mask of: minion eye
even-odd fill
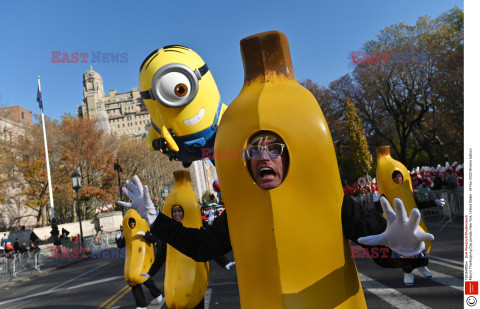
[[[171,63],[160,68],[155,74],[152,79],[152,85],[150,90],[140,92],[142,99],[152,99],[167,107],[173,108],[177,108],[185,106],[191,102],[197,95],[199,88],[199,80],[208,72],[208,68],[206,64],[201,67],[194,70],[191,69],[185,65],[177,63]]]
[[[184,97],[188,96],[191,88],[190,81],[187,76],[179,72],[169,72],[160,78],[159,83],[159,89],[162,97],[168,101],[173,102],[179,101]]]
[[[175,88],[175,94],[180,97],[184,97],[188,92],[188,88],[185,84],[181,83],[179,85],[178,83],[176,87]]]

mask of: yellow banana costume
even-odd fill
[[[135,286],[144,282],[148,279],[139,274],[148,273],[148,272],[154,260],[154,254],[153,245],[145,240],[143,236],[136,234],[140,231],[146,232],[150,230],[146,221],[140,217],[137,211],[129,209],[124,216],[123,223],[123,228],[125,239],[125,245],[127,253],[124,268],[125,279],[128,284],[132,286]],[[131,217],[134,219],[136,223],[135,228],[131,229],[128,223]]]
[[[254,181],[250,175],[245,161],[238,159],[216,159],[217,170],[228,212],[228,226],[236,263],[241,303],[243,308],[367,308],[348,240],[343,237],[341,218],[343,192],[333,142],[325,119],[319,105],[311,93],[297,82],[293,71],[287,38],[282,32],[270,31],[245,38],[240,42],[245,74],[245,80],[242,90],[225,113],[217,133],[215,149],[219,153],[244,149],[250,137],[262,130],[274,132],[284,140],[289,153],[289,166],[285,179],[279,187],[269,190],[262,190]],[[301,206],[308,215],[302,216],[294,215],[295,206]]]
[[[148,136],[148,146],[150,150],[163,150],[172,159],[184,162],[192,162],[202,158],[202,148],[213,149],[216,131],[222,115],[227,106],[221,102],[220,95],[213,77],[207,66],[201,57],[191,49],[177,45],[169,45],[153,52],[145,59],[140,68],[139,81],[142,96],[151,116],[151,125]]]
[[[377,169],[376,174],[378,190],[379,194],[385,196],[392,206],[394,198],[400,198],[403,202],[408,215],[410,215],[412,209],[417,207],[413,194],[412,183],[410,175],[406,167],[400,162],[392,158],[390,154],[390,146],[385,146],[377,148]],[[403,177],[403,181],[400,185],[395,183],[392,178],[394,171],[399,171]],[[419,228],[424,232],[429,233],[424,222],[423,218],[421,218]],[[425,241],[426,252],[429,253],[431,246],[431,241]]]
[[[207,289],[209,277],[209,267],[207,262],[196,262],[167,244],[167,251],[165,275],[164,285],[166,306],[171,309],[176,308],[193,308],[201,302]],[[202,224],[199,205],[191,184],[188,171],[174,171],[175,187],[166,200],[162,212],[171,218],[172,208],[176,205],[180,205],[184,211],[184,218],[181,223],[186,227],[193,228],[201,228]]]

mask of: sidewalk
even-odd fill
[[[59,269],[80,261],[85,259],[55,259],[51,257],[52,253],[53,244],[50,243],[39,246],[42,255],[43,263],[41,263],[38,270],[32,267],[27,270],[22,271],[18,272],[14,275],[0,277],[0,289],[7,289],[12,286],[22,282],[28,281],[37,277],[45,275],[57,269]]]
[[[39,245],[41,254],[38,257],[39,270],[34,267],[31,256],[26,260],[25,264],[30,264],[30,267],[26,270],[16,272],[15,276],[12,275],[0,277],[0,289],[5,289],[22,282],[28,281],[37,277],[45,275],[56,270],[81,261],[86,260],[85,255],[87,255],[89,259],[91,255],[90,249],[96,247],[96,248],[101,247],[107,248],[112,246],[116,247],[114,236],[116,232],[109,232],[104,234],[90,237],[85,237],[85,247],[79,249],[77,244],[70,242],[62,242],[62,250],[67,250],[65,256],[63,251],[55,257],[56,254],[52,250],[54,246],[50,243]],[[18,269],[22,269],[22,265],[18,265]],[[83,254],[83,258],[79,257]],[[84,248],[88,251],[83,251]]]

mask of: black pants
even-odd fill
[[[413,258],[397,258],[392,255],[388,258],[379,258],[373,259],[375,263],[385,268],[400,268],[406,273],[410,273],[416,268],[427,266],[429,261],[428,257],[424,249],[417,257]]]
[[[145,296],[142,289],[141,284],[132,287],[132,292],[134,296],[136,304],[136,306],[141,307],[145,307],[147,306]],[[150,278],[142,284],[149,290],[151,295],[155,298],[156,298],[162,294],[160,289],[156,286],[154,281]]]

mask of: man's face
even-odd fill
[[[249,152],[250,158],[247,162],[248,169],[252,177],[260,188],[267,190],[273,189],[279,186],[283,181],[286,175],[288,169],[289,161],[288,151],[282,139],[274,134],[269,133],[261,138],[255,138],[252,143],[248,145],[247,150]]]
[[[402,184],[403,180],[403,176],[401,174],[397,174],[393,179],[393,181],[397,184]]]
[[[132,229],[134,229],[136,225],[137,224],[133,221],[129,222],[129,227]]]

